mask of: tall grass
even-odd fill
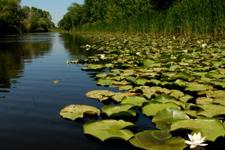
[[[225,33],[225,0],[183,0],[176,3],[170,8],[168,10],[162,11],[150,10],[148,14],[140,15],[134,15],[127,18],[121,18],[110,22],[98,21],[94,23],[85,24],[74,30],[91,31],[109,31],[114,32],[112,31],[131,32],[148,32],[181,33],[208,33],[221,34]]]

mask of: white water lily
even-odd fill
[[[104,54],[100,54],[100,59],[103,59],[101,60],[106,59]]]
[[[192,135],[188,134],[188,136],[190,140],[191,141],[185,140],[186,145],[187,144],[190,145],[190,148],[196,148],[198,146],[206,146],[209,144],[202,143],[205,141],[205,137],[202,137],[201,133],[199,132],[200,133],[195,133]]]

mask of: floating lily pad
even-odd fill
[[[113,80],[109,79],[99,78],[101,79],[97,80],[97,84],[96,82],[97,85],[106,86],[111,86],[113,84]]]
[[[143,115],[144,114],[148,116],[154,116],[160,111],[167,108],[175,108],[179,109],[181,108],[177,105],[173,103],[163,103],[151,102],[149,103],[142,108]]]
[[[89,71],[102,69],[106,66],[99,64],[89,64],[85,65],[83,68],[82,66],[82,70]]]
[[[189,95],[185,94],[184,96],[179,98],[179,100],[185,103],[189,100],[191,100],[193,97]]]
[[[144,67],[149,67],[155,64],[155,61],[150,59],[147,59],[143,61]]]
[[[64,118],[72,120],[76,120],[78,118],[83,118],[84,116],[84,114],[93,115],[100,115],[100,110],[97,108],[92,106],[84,105],[71,105],[67,106],[60,111],[60,116],[62,116]]]
[[[170,92],[168,89],[159,87],[157,86],[150,87],[146,86],[142,86],[140,89],[142,90],[144,96],[148,98],[149,100],[152,96],[156,96],[163,93],[167,94],[171,93]]]
[[[112,97],[113,100],[117,102],[121,102],[124,97],[129,96],[134,96],[137,94],[135,93],[131,93],[127,92],[129,93],[115,93]]]
[[[204,91],[213,89],[213,87],[209,85],[196,83],[192,82],[193,83],[188,83],[187,86],[186,90],[191,91]]]
[[[198,111],[198,115],[202,115],[210,118],[221,115],[225,115],[225,106],[212,104],[207,104],[203,105],[199,105],[197,106],[203,109],[203,110],[199,112]]]
[[[123,99],[121,102],[121,104],[131,104],[135,106],[142,106],[143,104],[144,103],[148,101],[143,97],[137,96],[128,96],[124,98]]]
[[[173,122],[171,126],[171,130],[173,131],[179,129],[189,129],[194,131],[195,132],[200,132],[205,136],[207,140],[214,141],[219,137],[225,135],[225,128],[223,126],[221,121],[214,119],[191,119],[187,120],[184,120]]]
[[[102,112],[106,113],[108,117],[109,116],[112,116],[120,114],[123,115],[123,114],[125,115],[136,116],[136,112],[135,110],[131,110],[132,107],[133,109],[134,105],[126,104],[122,105],[109,105],[105,106],[102,108]]]
[[[123,90],[121,91],[125,90],[129,90],[133,88],[133,86],[131,85],[126,85],[122,86],[118,86],[119,90]]]
[[[182,150],[186,147],[185,140],[180,137],[172,137],[172,135],[170,135],[168,131],[154,130],[148,130],[150,131],[145,131],[137,133],[129,142],[136,147],[148,150]]]
[[[145,78],[139,78],[137,79],[136,79],[135,83],[138,85],[144,85],[149,82],[151,81]]]
[[[128,140],[135,135],[129,130],[124,128],[130,127],[134,125],[133,123],[124,121],[122,120],[103,120],[99,121],[91,122],[84,124],[83,128],[85,134],[89,134],[101,140],[102,141],[104,141],[108,139],[114,139],[112,138]]]
[[[100,101],[104,101],[108,99],[108,98],[113,96],[114,94],[114,92],[106,90],[92,90],[94,91],[90,91],[86,93],[86,96],[90,98],[96,99]]]
[[[184,93],[178,90],[171,90],[169,95],[178,99],[184,96]]]
[[[179,101],[174,98],[170,96],[165,94],[162,94],[158,96],[151,101],[153,102],[168,103],[174,103],[184,108],[185,108],[185,103],[181,101]]]
[[[157,128],[162,129],[166,129],[170,130],[170,125],[171,127],[172,122],[180,120],[183,120],[190,119],[186,114],[186,113],[176,108],[169,108],[165,109],[161,111],[160,111],[154,116],[152,120],[156,125]]]
[[[200,97],[196,99],[196,104],[202,105],[207,104],[212,104],[214,100],[214,99],[207,97]]]

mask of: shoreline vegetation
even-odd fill
[[[161,33],[188,34],[186,33],[204,34],[223,35],[225,28],[225,0],[123,0],[119,1],[111,0],[85,0],[83,5],[75,3],[68,8],[68,12],[64,16],[58,25],[62,29],[75,32],[78,31],[95,31],[106,32],[104,31],[113,32],[140,32]]]
[[[40,32],[46,32],[50,31],[51,28],[54,28],[54,24],[51,17],[50,13],[47,11],[33,7],[23,6],[23,8],[20,4],[21,0],[1,0],[0,3],[0,35],[15,34],[27,33]]]

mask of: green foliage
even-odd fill
[[[0,34],[11,34],[25,32],[45,32],[47,31],[54,26],[53,22],[51,20],[51,16],[48,12],[34,7],[30,8],[26,6],[22,8],[20,5],[20,0],[1,0],[0,3]]]
[[[119,0],[86,0],[83,5],[80,5],[75,3],[70,6],[67,12],[63,18],[59,23],[59,27],[66,30],[75,30],[108,31],[119,31],[158,32],[177,32],[188,33],[192,32],[203,33],[223,33],[225,28],[224,22],[225,18],[225,1],[221,0],[215,0],[217,1],[209,0]]]

